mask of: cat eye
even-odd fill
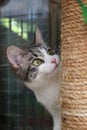
[[[44,61],[40,59],[36,59],[34,60],[33,61],[33,65],[36,66],[40,66],[43,62],[44,64]]]
[[[51,49],[48,49],[47,53],[49,54],[47,55],[55,55],[55,51]]]

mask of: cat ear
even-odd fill
[[[40,44],[44,43],[44,41],[42,37],[42,35],[38,27],[37,26],[35,33],[35,43],[36,45],[42,43]]]
[[[7,57],[10,63],[14,69],[18,69],[19,67],[19,66],[21,59],[25,53],[25,51],[22,51],[24,50],[17,48],[19,47],[13,46],[11,46],[7,48]]]

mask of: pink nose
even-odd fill
[[[51,63],[57,64],[55,57],[54,59],[52,59]]]

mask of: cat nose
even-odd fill
[[[52,59],[51,63],[53,64],[57,64],[56,58]]]

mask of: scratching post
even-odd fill
[[[61,23],[62,21],[61,27],[62,25],[61,34],[62,47],[61,51],[62,67],[62,79],[61,86],[62,84],[61,91],[62,109],[62,130],[87,130],[87,25],[84,21],[80,4],[76,1],[78,0],[62,0],[62,16]],[[87,7],[87,0],[82,0],[85,4]]]

